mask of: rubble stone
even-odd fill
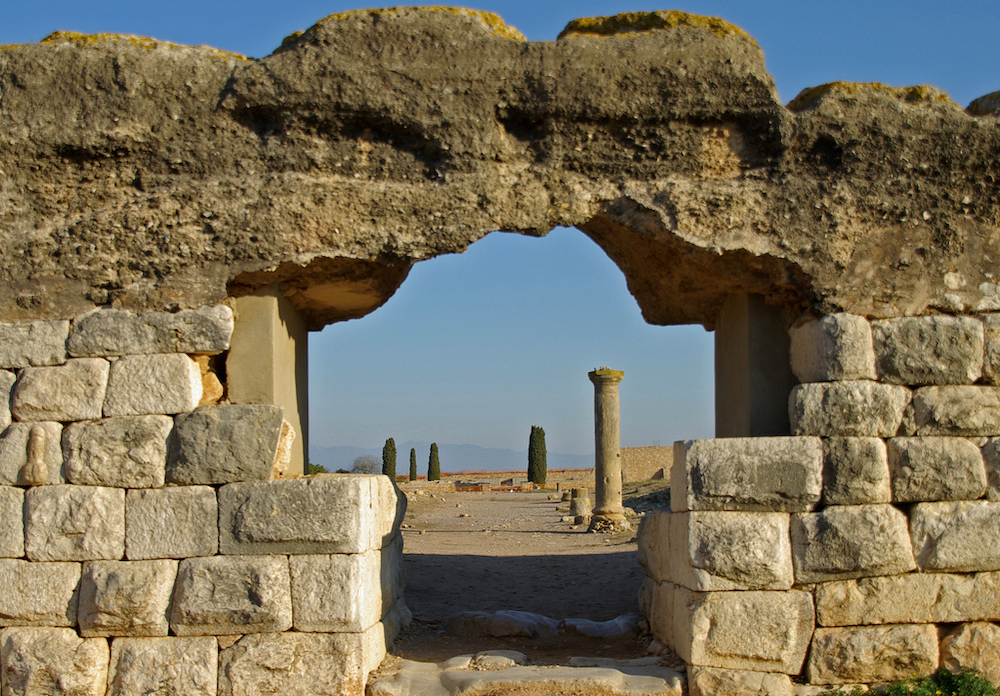
[[[941,642],[941,666],[955,672],[972,669],[978,671],[995,685],[1000,683],[1000,627],[994,623],[978,622],[963,624],[947,635]]]
[[[16,559],[1,559],[0,564],[0,586],[3,590],[0,594],[0,626],[42,626],[71,627],[76,625],[78,610],[78,587],[81,575],[81,567],[79,563],[64,562],[40,563]]]
[[[14,696],[102,696],[106,693],[109,659],[108,642],[103,638],[79,638],[74,630],[67,628],[11,627],[0,630],[0,664],[3,676],[3,694]]]
[[[801,383],[869,379],[876,379],[875,358],[873,347],[871,327],[864,317],[847,314],[831,314],[790,329],[790,355],[791,369]]]
[[[914,422],[917,436],[944,435],[972,437],[987,437],[1000,435],[1000,387],[974,386],[938,386],[920,388],[914,393],[913,402]]]
[[[1000,504],[982,501],[918,503],[911,512],[910,531],[914,552],[921,570],[937,572],[968,572],[1000,570],[1000,536],[997,532],[1000,527]]]
[[[291,581],[293,624],[295,630],[307,632],[362,632],[378,622],[392,605],[383,606],[380,578],[380,551],[369,551],[361,554],[297,555],[289,557]]]
[[[126,638],[117,638],[112,642],[107,696],[134,696],[140,694],[153,694],[165,696],[217,696],[218,648],[215,637]]]
[[[896,435],[902,421],[904,411],[910,399],[910,392],[905,387],[868,381],[801,384],[793,388],[789,403],[792,432],[797,435],[890,437]]]
[[[988,484],[987,495],[987,499],[993,502],[1000,502],[1000,438],[990,438],[987,443],[982,449],[982,454],[986,468]]]
[[[898,681],[931,674],[937,669],[939,656],[937,628],[933,625],[922,624],[839,628],[818,628],[813,638],[807,671],[810,683],[819,684],[871,683]]]
[[[11,405],[12,416],[18,421],[57,421],[61,422],[96,419],[101,417],[110,366],[107,360],[99,358],[69,359],[64,365],[49,367],[29,367],[22,370],[14,390]]]
[[[200,368],[194,360],[183,354],[128,355],[113,362],[111,368],[103,410],[105,417],[156,414],[174,414],[192,411],[198,406],[202,396],[202,381]]]
[[[63,364],[67,359],[66,342],[69,330],[69,321],[35,321],[15,324],[0,324],[0,368],[21,368],[31,366],[49,366]]]
[[[125,490],[112,488],[66,485],[31,488],[25,493],[25,548],[27,557],[34,561],[62,561],[117,560],[124,555],[125,521],[124,515]]]
[[[23,521],[24,493],[22,489],[5,486],[0,486],[0,558],[21,558],[24,554],[24,528]]]
[[[891,438],[888,443],[888,456],[892,479],[893,501],[902,503],[927,501],[972,500],[982,497],[987,490],[987,476],[982,454],[977,446],[967,439],[952,437]]]
[[[11,399],[13,388],[17,378],[13,372],[0,370],[0,429],[6,428],[12,423],[12,415],[10,409]]]
[[[228,349],[233,329],[233,313],[229,307],[219,305],[180,311],[176,313],[154,311],[135,314],[127,310],[111,309],[99,309],[75,318],[67,347],[71,355],[82,357],[118,356],[153,353],[218,353]]]
[[[167,560],[146,561],[92,561],[84,564],[80,588],[79,622],[81,636],[166,636],[168,632],[168,620],[167,613],[177,572],[177,561]]]
[[[885,440],[874,437],[831,437],[824,439],[824,473],[823,502],[827,505],[850,505],[888,503],[893,499]]]
[[[795,696],[794,688],[789,675],[741,670],[732,670],[707,667],[690,667],[687,672],[689,692],[689,696]]]
[[[960,316],[920,316],[873,321],[872,329],[879,375],[883,381],[907,385],[944,385],[971,384],[979,378],[982,371],[984,352],[984,330],[982,321],[976,318]]]
[[[991,384],[1000,385],[1000,312],[983,315],[985,334],[985,351],[983,371],[983,378]]]
[[[65,430],[64,438],[66,478],[75,484],[129,488],[158,488],[164,485],[167,444],[174,420],[168,416],[148,415],[110,418],[101,420],[69,424]]]
[[[56,422],[36,422],[34,423],[13,423],[0,436],[0,485],[36,485],[64,483],[62,441],[63,425]]]
[[[131,560],[212,556],[218,552],[218,510],[215,490],[207,486],[186,486],[144,490],[129,490],[126,497],[126,557]]]

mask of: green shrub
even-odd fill
[[[1000,690],[976,670],[965,670],[955,673],[943,668],[930,676],[897,682],[880,689],[874,689],[872,693],[882,696],[1000,696]],[[829,696],[858,696],[862,693],[860,689],[849,691],[840,690],[832,692]]]
[[[314,464],[310,462],[306,464],[306,475],[312,475],[328,473],[327,469],[323,466]]]
[[[395,480],[396,474],[396,448],[393,438],[387,439],[382,452],[382,473]]]
[[[415,449],[411,448],[410,454],[410,458],[409,481],[416,481],[418,477],[417,468],[417,463]]]
[[[441,480],[440,465],[438,447],[436,443],[432,443],[430,447],[430,452],[427,481],[437,481]]]

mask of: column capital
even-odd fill
[[[594,384],[603,383],[618,383],[622,381],[624,375],[624,371],[614,370],[603,366],[588,373],[588,377]]]

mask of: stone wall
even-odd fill
[[[648,447],[623,447],[621,450],[623,477],[626,482],[646,481],[657,478],[663,478],[665,473],[669,471],[672,464],[673,452],[673,447],[650,446]]]
[[[685,441],[674,445],[670,509],[648,514],[639,532],[640,562],[647,576],[640,599],[655,635],[688,662],[691,693],[749,693],[765,683],[768,694],[792,693],[796,674],[814,686],[874,683],[928,674],[941,666],[978,668],[1000,682],[1000,664],[995,651],[1000,613],[1000,314],[966,316],[938,315],[871,321],[859,316],[839,314],[802,322],[790,330],[791,368],[800,382],[789,395],[792,436]]]
[[[402,599],[402,540],[397,531],[406,502],[387,477],[350,475],[286,478],[293,434],[277,405],[231,403],[220,378],[234,326],[232,309],[222,305],[172,313],[99,310],[69,320],[0,325],[0,516],[0,579],[0,677],[4,694],[132,695],[153,692],[212,696],[269,693],[362,693],[367,673],[377,665],[408,613]]]

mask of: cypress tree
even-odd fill
[[[438,447],[436,443],[432,443],[430,447],[430,452],[427,481],[437,481],[441,480],[440,465]]]
[[[388,438],[384,446],[382,453],[382,474],[389,476],[394,482],[396,477],[396,448],[393,438]]]
[[[410,458],[409,481],[416,481],[418,477],[417,470],[417,463],[415,449],[411,448],[410,454]]]
[[[529,438],[528,457],[528,480],[537,484],[545,484],[547,476],[547,471],[546,450],[544,429],[538,426],[532,426]]]

